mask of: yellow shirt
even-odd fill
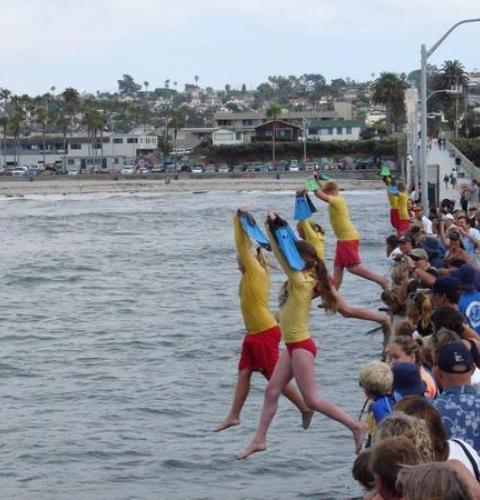
[[[311,225],[309,219],[305,219],[301,221],[300,220],[299,225],[303,231],[305,237],[304,239],[312,244],[315,248],[317,254],[320,259],[325,260],[325,237],[322,233],[315,230]]]
[[[280,265],[288,277],[287,288],[287,300],[281,308],[279,316],[282,338],[285,343],[291,343],[303,341],[311,337],[309,330],[309,321],[310,309],[313,293],[317,280],[311,272],[305,272],[293,270],[285,259],[267,225],[267,234],[274,253]]]
[[[275,319],[270,311],[269,306],[270,283],[268,271],[259,263],[255,255],[249,238],[244,231],[239,216],[234,216],[234,231],[236,247],[239,261],[245,271],[242,275],[239,288],[240,304],[245,326],[248,334],[255,334],[271,328],[277,324]]]
[[[407,193],[403,192],[399,192],[398,195],[398,201],[399,219],[404,220],[409,220],[410,218],[408,210],[408,197]]]
[[[329,208],[329,213],[331,225],[338,240],[344,241],[355,240],[359,240],[359,234],[355,227],[350,220],[348,207],[346,202],[342,195],[332,196],[328,196]]]
[[[399,202],[398,197],[398,195],[392,195],[391,193],[387,193],[388,198],[390,206],[393,209],[398,209]]]

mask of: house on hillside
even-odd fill
[[[281,120],[272,120],[255,127],[255,134],[251,141],[257,142],[266,141],[271,141],[274,133],[275,133],[275,141],[298,141],[299,133],[301,128],[288,122]]]
[[[306,131],[307,135],[307,140],[320,141],[359,140],[361,131],[365,126],[364,122],[359,120],[310,120]]]
[[[245,134],[242,132],[236,132],[230,129],[224,128],[220,128],[213,131],[212,136],[212,143],[214,146],[223,145],[235,145],[244,144],[246,140]]]

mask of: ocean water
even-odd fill
[[[358,497],[362,492],[351,477],[354,444],[347,429],[317,413],[308,432],[301,429],[299,412],[284,399],[269,433],[268,450],[241,462],[234,460],[253,434],[260,413],[265,380],[254,373],[251,392],[243,411],[241,425],[218,434],[210,432],[229,411],[236,377],[236,369],[244,330],[238,302],[238,273],[230,219],[237,206],[247,205],[260,222],[270,207],[291,219],[294,213],[292,192],[229,192],[56,196],[0,200],[0,215],[3,238],[0,248],[0,375],[1,383],[0,498],[11,499],[341,499]],[[322,309],[312,308],[311,330],[320,350],[315,364],[319,391],[356,416],[365,401],[356,381],[359,365],[380,356],[382,335],[365,335],[375,324],[325,315]],[[388,232],[388,204],[382,191],[346,192],[353,218],[362,234],[361,253],[364,262],[379,271],[386,272],[383,242]],[[347,275],[341,292],[351,303],[375,309],[380,305],[378,286]],[[335,244],[325,208],[318,200],[316,219],[327,227],[329,268]],[[272,274],[272,308],[276,308],[276,293],[284,278],[278,270]]]

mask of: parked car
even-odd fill
[[[134,175],[135,173],[135,168],[133,167],[125,167],[121,170],[121,174],[124,175]]]
[[[218,167],[218,172],[221,173],[228,173],[230,171],[228,165],[224,164],[223,164]]]
[[[289,170],[289,171],[294,172],[298,172],[300,169],[298,165],[290,165]]]
[[[29,168],[26,166],[19,166],[12,169],[11,172],[13,176],[27,176],[29,171]]]
[[[215,173],[216,171],[216,166],[212,164],[207,164],[205,167],[204,172],[207,173]]]
[[[197,165],[192,168],[192,173],[195,174],[202,174],[204,171],[202,166]]]

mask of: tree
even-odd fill
[[[3,165],[6,166],[6,149],[7,129],[9,121],[7,116],[3,116],[1,117],[0,118],[0,126],[2,129],[3,142],[2,140]]]
[[[386,108],[386,125],[388,133],[392,133],[404,122],[406,113],[405,106],[405,90],[407,86],[405,80],[400,78],[394,72],[382,72],[378,78],[371,84],[372,100],[375,104],[383,104]]]
[[[267,119],[271,119],[273,123],[272,124],[272,166],[275,167],[275,162],[276,132],[276,122],[277,118],[281,112],[280,106],[276,103],[272,103],[266,111],[266,115]]]
[[[173,139],[173,151],[175,155],[174,157],[175,173],[177,173],[177,156],[176,145],[178,130],[183,127],[185,126],[185,120],[183,116],[179,115],[175,115],[170,121],[169,126],[173,131],[174,132]]]
[[[63,169],[64,173],[67,169],[66,168],[67,140],[67,135],[69,127],[71,121],[70,117],[63,113],[56,116],[55,125],[62,131],[63,141]]]
[[[122,95],[134,95],[141,90],[142,86],[136,83],[131,75],[127,74],[124,74],[122,80],[117,80],[118,84],[119,93]]]
[[[196,75],[194,77],[195,83],[195,85],[198,89],[198,85],[199,77],[200,76]]]
[[[80,97],[78,92],[75,88],[69,87],[63,91],[62,96],[66,110],[70,120],[71,133],[73,134],[74,124],[74,118],[80,102]]]

